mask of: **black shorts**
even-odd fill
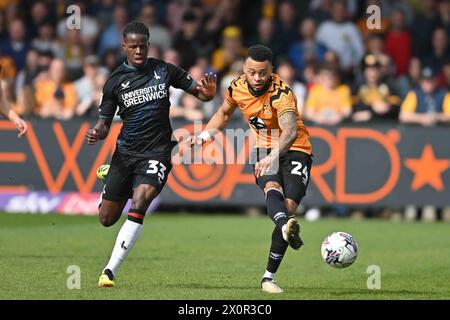
[[[113,155],[108,173],[105,180],[105,184],[103,192],[103,199],[114,201],[118,201],[132,199],[134,188],[141,184],[147,184],[155,187],[158,193],[160,193],[166,182],[169,173],[172,167],[170,157],[161,157],[155,156],[146,158],[133,156],[121,153],[116,150]]]
[[[281,156],[279,162],[278,171],[274,174],[263,175],[257,178],[256,177],[256,182],[263,191],[267,182],[277,182],[282,186],[285,198],[293,199],[298,205],[305,194],[310,178],[310,172],[312,164],[312,156],[306,153],[299,151],[289,151]],[[258,149],[254,151],[253,158],[257,161],[261,160],[271,151],[264,149]]]

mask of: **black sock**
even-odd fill
[[[275,227],[272,234],[272,241],[268,259],[267,270],[272,273],[276,273],[286,251],[288,244],[284,239],[280,230],[276,227]]]
[[[284,198],[283,194],[279,191],[275,189],[270,189],[266,194],[266,202],[268,215],[275,224],[280,231],[282,230],[282,226],[287,223],[288,217],[288,212],[286,207],[284,203]]]

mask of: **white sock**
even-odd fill
[[[288,241],[287,236],[285,231],[287,226],[287,224],[285,224],[282,226],[282,230],[281,230],[283,238],[285,241]]]
[[[103,185],[102,193],[101,191],[100,195],[97,205],[97,206],[99,210],[102,203],[103,198],[103,194],[107,193],[106,192],[106,184]]]
[[[99,199],[97,203],[97,207],[100,211],[100,209],[102,202],[103,193],[101,193]]]
[[[126,220],[119,232],[117,237],[116,242],[109,261],[105,269],[110,269],[115,277],[117,270],[128,254],[131,250],[138,239],[141,233],[142,228],[142,224],[137,223],[129,220]]]
[[[275,279],[275,275],[277,274],[273,273],[272,273],[266,270],[263,276],[263,278],[266,278]]]

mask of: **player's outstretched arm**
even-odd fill
[[[217,89],[217,76],[216,74],[208,73],[210,74],[205,74],[204,76],[197,85],[192,87],[188,92],[193,95],[197,97],[199,99],[205,102],[209,101],[213,99]]]
[[[215,112],[208,122],[204,130],[198,137],[192,136],[188,139],[188,144],[193,145],[195,144],[200,145],[206,141],[211,140],[211,137],[224,129],[228,123],[236,107],[229,105],[225,100],[220,108]]]
[[[15,112],[11,109],[9,104],[5,101],[3,95],[2,89],[0,86],[0,114],[1,114],[15,124],[16,127],[19,132],[18,136],[19,138],[25,134],[28,128],[26,122]],[[2,67],[0,63],[0,75],[2,71]]]
[[[99,119],[94,128],[90,128],[86,133],[86,142],[91,145],[95,144],[98,140],[102,140],[106,138],[109,132],[112,121],[112,119]]]
[[[26,122],[15,112],[11,109],[9,105],[3,98],[2,91],[0,87],[0,113],[5,117],[15,124],[16,127],[19,132],[18,135],[19,138],[23,136],[27,131],[28,128]]]

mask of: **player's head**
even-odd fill
[[[122,34],[123,38],[123,42],[122,44],[124,52],[126,55],[129,63],[136,67],[144,65],[147,59],[148,50],[149,46],[149,31],[146,25],[140,22],[133,21],[125,25]]]
[[[272,64],[272,59],[273,55],[271,49],[265,46],[261,45],[255,45],[248,48],[248,52],[244,64],[243,69],[246,79],[250,86],[254,91],[258,91],[265,90],[267,85],[268,85],[271,77],[273,67]]]

